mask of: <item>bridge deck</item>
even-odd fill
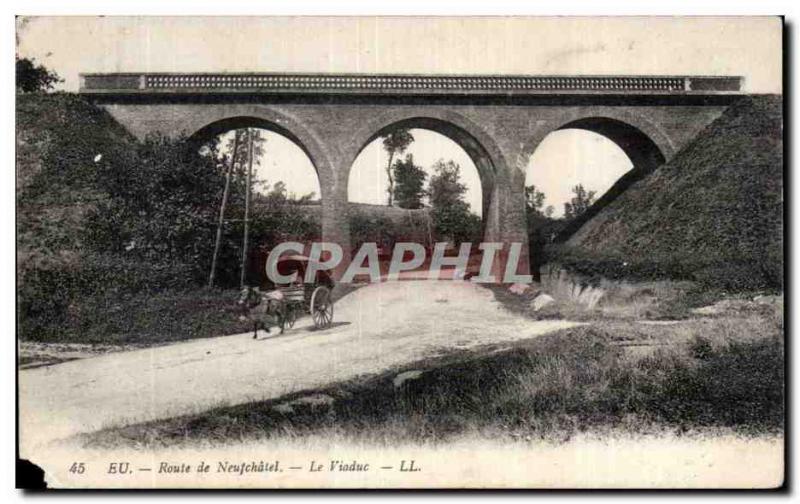
[[[436,94],[451,95],[475,94],[482,95],[552,95],[556,94],[677,95],[737,94],[742,92],[742,77],[732,76],[546,76],[524,75],[426,75],[235,73],[82,73],[80,92],[86,94],[167,94],[222,93],[382,94],[401,95]]]

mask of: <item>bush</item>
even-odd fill
[[[224,177],[212,159],[189,149],[184,138],[150,137],[132,149],[132,155],[101,159],[94,170],[95,185],[106,197],[91,209],[87,218],[86,232],[88,245],[97,252],[126,256],[140,261],[187,265],[195,269],[193,276],[199,282],[207,273],[213,250],[216,219],[224,185]]]
[[[481,218],[471,212],[466,204],[462,203],[438,208],[434,207],[431,212],[436,241],[450,241],[455,244],[468,242],[475,243],[482,241],[482,223]]]
[[[392,247],[397,240],[400,233],[400,226],[391,219],[385,216],[378,214],[371,214],[353,209],[349,213],[349,224],[351,236],[351,243],[353,251],[357,251],[363,243],[377,243],[380,247],[381,245]]]
[[[91,299],[96,298],[111,301],[133,296],[147,297],[164,290],[189,288],[192,279],[190,267],[180,264],[151,263],[106,255],[89,255],[74,263],[53,263],[44,268],[40,267],[23,270],[18,283],[18,301],[19,335],[22,340],[57,340],[72,327],[80,326],[86,329],[88,320],[81,320],[82,307]],[[91,319],[95,322],[103,318],[98,316]]]

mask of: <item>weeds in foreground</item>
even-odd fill
[[[674,328],[634,328],[618,332],[618,325],[579,327],[542,337],[521,348],[430,368],[419,378],[397,387],[392,383],[395,373],[357,383],[349,383],[319,391],[335,399],[332,407],[298,406],[278,409],[303,393],[277,400],[216,409],[203,414],[94,433],[82,439],[89,445],[167,446],[200,442],[225,443],[233,440],[314,436],[323,432],[361,441],[436,443],[477,431],[483,435],[534,438],[561,441],[581,432],[617,429],[640,434],[667,429],[679,433],[701,429],[729,428],[743,434],[778,433],[783,429],[783,333],[766,324],[740,324],[738,334],[730,324],[707,325],[688,339],[638,357],[617,343],[634,340],[636,330],[641,340],[652,339],[655,329],[668,333]]]

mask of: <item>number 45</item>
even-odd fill
[[[69,473],[82,474],[85,472],[85,466],[83,462],[77,463],[79,462],[73,462],[69,469]]]

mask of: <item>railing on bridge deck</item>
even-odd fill
[[[410,94],[424,93],[443,94],[686,94],[723,94],[742,92],[742,77],[730,76],[582,76],[450,75],[297,74],[241,73],[81,73],[81,92],[91,94],[111,93],[216,92],[369,93]]]

